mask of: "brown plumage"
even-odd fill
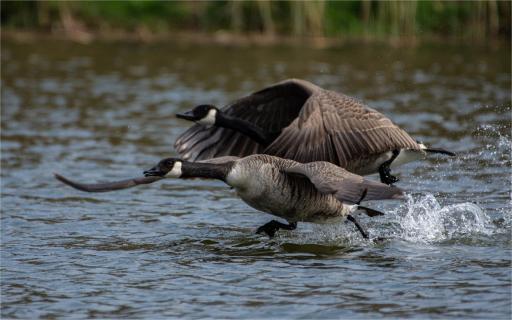
[[[352,172],[362,174],[375,173],[379,165],[368,168],[372,163],[390,151],[403,149],[414,150],[423,153],[421,146],[403,130],[396,125],[387,117],[357,100],[342,94],[323,89],[307,81],[296,79],[291,79],[273,85],[236,101],[221,109],[223,115],[243,120],[261,129],[269,138],[267,144],[257,142],[246,135],[229,128],[216,126],[208,127],[196,124],[180,136],[175,143],[176,150],[186,159],[193,161],[227,155],[244,156],[256,153],[268,154],[305,163],[313,161],[327,161],[345,168]],[[388,160],[390,156],[385,155],[381,162]]]
[[[328,162],[312,162],[304,164],[300,163],[289,167],[284,170],[287,174],[300,175],[308,178],[318,191],[323,194],[331,194],[340,202],[352,204],[356,203],[361,199],[361,195],[365,192],[364,200],[400,199],[403,197],[401,189],[374,181],[366,179],[361,176],[351,173],[346,170]]]
[[[129,188],[137,185],[155,182],[164,178],[179,178],[183,179],[194,178],[219,179],[235,189],[242,200],[255,209],[280,217],[288,221],[289,226],[274,220],[257,229],[271,236],[280,228],[295,229],[297,222],[327,223],[341,220],[346,218],[354,222],[364,237],[368,237],[367,233],[351,214],[358,210],[366,212],[369,216],[382,215],[379,211],[358,205],[364,200],[402,199],[403,192],[401,189],[365,179],[331,163],[321,162],[301,163],[268,155],[258,154],[240,158],[230,156],[195,162],[190,162],[172,158],[163,159],[154,167],[144,172],[145,177],[95,184],[85,184],[69,180],[56,174],[57,179],[74,188],[88,192],[103,192]]]

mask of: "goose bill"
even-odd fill
[[[178,118],[186,120],[193,121],[197,120],[192,111],[186,111],[188,112],[181,113],[177,113],[176,116]]]
[[[154,167],[150,169],[143,172],[144,176],[147,177],[161,177],[165,175],[166,174],[159,169],[160,168]]]

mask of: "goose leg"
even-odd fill
[[[257,229],[256,233],[259,234],[263,232],[265,233],[271,238],[276,234],[274,233],[280,229],[289,230],[295,230],[297,226],[297,223],[295,222],[289,224],[285,224],[275,220],[271,220],[271,221],[261,226]]]
[[[368,233],[363,226],[359,224],[359,223],[352,215],[348,215],[346,219],[354,223],[357,228],[360,232],[362,234],[363,238],[367,239],[369,238],[369,234]]]
[[[379,173],[381,182],[390,185],[399,181],[399,179],[391,174],[390,172],[391,172],[390,166],[392,162],[396,159],[400,152],[399,150],[393,150],[392,153],[392,157],[388,160],[381,164],[379,168]]]

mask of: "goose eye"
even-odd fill
[[[168,166],[172,166],[173,164],[174,163],[170,160],[168,160],[164,163]]]

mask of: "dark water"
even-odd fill
[[[424,46],[410,49],[375,46],[355,46],[323,51],[293,48],[180,47],[160,45],[111,44],[79,45],[60,42],[20,43],[2,42],[2,58],[1,285],[2,318],[62,317],[135,318],[173,317],[256,318],[511,318],[511,220],[510,53],[509,49],[441,46]],[[86,194],[66,187],[51,177],[54,171],[89,182],[136,176],[165,156],[175,155],[172,144],[189,123],[176,120],[174,114],[201,103],[223,104],[266,85],[290,77],[298,77],[362,99],[390,117],[420,141],[459,152],[458,159],[435,158],[409,164],[396,171],[402,180],[398,185],[410,191],[409,200],[371,204],[388,215],[375,218],[359,217],[374,237],[389,237],[383,244],[364,242],[351,224],[328,226],[301,224],[294,232],[282,232],[273,240],[254,234],[255,228],[272,218],[247,207],[222,182],[169,180],[163,183],[106,194]]]

